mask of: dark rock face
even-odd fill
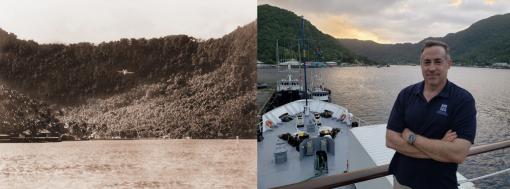
[[[96,46],[86,43],[67,45],[40,45],[34,42],[17,40],[14,35],[7,35],[0,33],[0,79],[11,87],[38,99],[44,100],[53,106],[62,109],[57,117],[77,134],[109,137],[162,137],[179,138],[189,136],[193,138],[229,138],[237,136],[248,138],[255,138],[256,108],[255,102],[256,58],[256,22],[237,29],[222,38],[202,41],[186,36],[172,36],[155,39],[122,39],[118,41],[100,44]],[[11,112],[0,105],[0,114],[10,114]],[[125,69],[134,73],[124,74],[118,71]]]

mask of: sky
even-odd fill
[[[121,38],[150,38],[171,35],[184,34],[202,39],[219,38],[241,26],[248,24],[256,19],[256,0],[0,0],[0,29],[16,34],[20,39],[33,40],[40,43],[68,43],[86,42],[99,43],[105,41],[119,40]]]
[[[337,38],[351,38],[363,40],[371,40],[380,43],[416,43],[427,37],[442,37],[449,33],[454,33],[465,29],[475,22],[489,17],[494,15],[510,13],[510,0],[259,0],[258,4],[268,4],[292,11],[298,15],[302,15],[324,33],[331,35]]]

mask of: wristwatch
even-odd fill
[[[407,139],[407,143],[413,145],[416,139],[416,135],[412,132],[411,131]]]

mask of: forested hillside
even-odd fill
[[[0,30],[0,82],[5,84],[2,91],[13,91],[17,94],[49,107],[49,112],[60,112],[54,116],[63,124],[72,124],[86,127],[84,135],[118,136],[120,133],[145,137],[156,137],[167,136],[173,138],[189,136],[196,138],[221,138],[239,136],[252,139],[255,135],[254,125],[256,121],[255,92],[256,33],[257,25],[255,22],[239,28],[219,39],[211,39],[203,41],[185,35],[171,36],[149,39],[126,39],[98,44],[85,43],[71,44],[38,44],[37,42],[18,39],[16,35]],[[13,114],[12,110],[6,107],[16,106],[17,100],[1,99],[0,112],[2,117]],[[6,129],[0,133],[13,130],[14,124],[10,122],[1,126]]]
[[[257,12],[258,16],[258,60],[267,63],[276,63],[276,44],[278,39],[279,45],[279,52],[282,59],[287,59],[291,57],[297,57],[298,49],[297,47],[301,38],[302,18],[290,11],[268,5],[260,5]],[[307,51],[307,60],[314,61],[326,61],[349,62],[355,62],[355,60],[369,64],[375,64],[375,62],[369,60],[364,57],[353,54],[334,38],[332,36],[325,34],[320,31],[305,18],[304,25],[304,37],[307,43],[301,44]]]
[[[432,39],[443,41],[449,44],[451,51],[452,58],[456,64],[469,65],[491,65],[492,63],[503,62],[510,63],[510,14],[497,15],[478,21],[466,29],[455,33],[451,33],[443,37],[434,38],[430,37],[423,40],[418,43],[392,44],[379,44],[372,41],[364,41],[353,39],[338,39],[346,47],[357,54],[365,56],[372,60],[384,63],[395,64],[403,64],[412,63],[417,64],[419,61],[419,52],[425,40]]]

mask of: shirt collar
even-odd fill
[[[448,98],[450,95],[451,85],[451,81],[450,83],[448,79],[444,87],[438,95],[439,96],[446,98]]]
[[[450,96],[451,84],[451,83],[448,79],[445,85],[441,91],[437,96],[444,97],[442,98],[447,98]],[[424,86],[424,81],[418,83],[417,87],[415,87],[413,92],[415,95],[419,95],[423,94]]]
[[[416,86],[413,91],[413,94],[418,95],[422,94],[423,93],[424,85],[424,81],[420,81],[422,82],[419,82]]]

